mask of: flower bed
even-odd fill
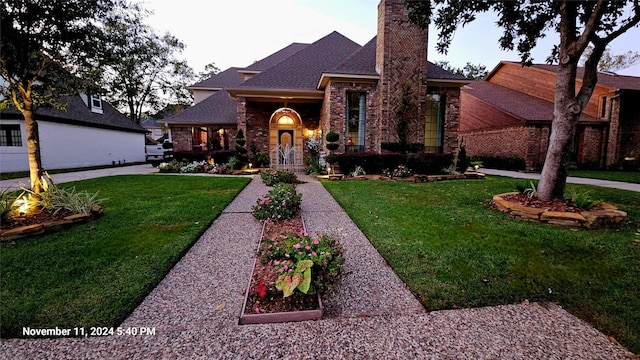
[[[251,278],[247,287],[239,324],[297,321],[320,319],[322,315],[322,296],[326,296],[333,289],[340,277],[344,260],[342,255],[343,251],[341,247],[336,241],[325,235],[312,237],[307,234],[299,208],[300,194],[292,196],[298,199],[297,204],[291,201],[285,202],[278,199],[279,206],[271,207],[274,192],[279,192],[278,188],[295,188],[291,185],[279,184],[268,194],[261,197],[254,208],[254,216],[264,220],[263,229]],[[286,215],[281,211],[281,207],[288,207]]]

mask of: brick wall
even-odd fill
[[[191,151],[193,150],[193,143],[192,127],[177,127],[171,126],[171,137],[172,139],[174,152]]]
[[[530,136],[530,131],[529,127],[522,126],[520,127],[514,127],[481,131],[476,131],[462,132],[466,146],[466,151],[468,156],[488,155],[494,156],[515,157],[526,159],[527,167],[531,167],[530,161],[535,159],[527,159]]]
[[[376,108],[377,86],[375,83],[359,83],[332,81],[327,85],[325,92],[325,98],[329,97],[331,102],[325,101],[322,108],[323,120],[323,135],[332,130],[340,134],[339,149],[335,152],[340,153],[344,152],[344,146],[347,140],[346,133],[346,113],[347,91],[366,92],[366,104],[365,115],[366,119],[365,130],[365,151],[379,152],[380,148],[377,136],[377,129],[378,125]]]
[[[402,0],[382,0],[378,7],[378,29],[376,49],[376,68],[380,75],[380,79],[378,83],[378,108],[376,117],[378,121],[376,138],[381,142],[394,142],[398,140],[395,124],[395,105],[401,96],[403,88],[406,84],[411,84],[413,102],[418,107],[414,118],[408,120],[415,130],[423,118],[427,91],[427,30],[421,30],[416,26],[407,22],[407,11]],[[410,131],[410,142],[421,142],[419,134]]]

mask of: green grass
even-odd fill
[[[373,181],[364,182],[356,181],[328,182],[324,184],[405,283],[428,310],[474,307],[516,303],[523,301],[556,302],[569,311],[592,324],[605,333],[611,335],[634,352],[640,351],[640,248],[636,226],[628,225],[621,229],[579,230],[552,226],[512,219],[489,208],[493,194],[514,191],[523,180],[493,177],[483,180],[469,180],[414,184]],[[640,219],[640,193],[595,187],[568,185],[580,191],[590,190],[593,198],[602,199],[617,205],[637,224]]]
[[[569,170],[569,176],[598,179],[607,180],[626,182],[633,183],[640,183],[640,172],[622,171],[614,171],[592,170]]]
[[[162,279],[244,186],[250,181],[245,178],[138,175],[102,178],[64,184],[60,187],[75,186],[77,190],[100,191],[100,198],[109,198],[101,204],[106,214],[98,220],[53,234],[1,244],[0,312],[1,334],[4,338],[21,336],[23,327],[42,328],[65,327],[118,326]]]

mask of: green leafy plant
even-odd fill
[[[303,230],[296,234],[290,232],[275,239],[264,239],[260,251],[262,261],[271,263],[280,274],[275,285],[277,289],[283,291],[284,297],[292,295],[296,289],[305,294],[312,294],[316,292],[326,295],[337,285],[343,270],[342,266],[344,262],[343,249],[339,243],[331,237],[325,235],[315,239],[310,236]]]
[[[538,195],[536,184],[532,181],[530,181],[530,186],[522,191],[522,194],[526,195],[529,198],[533,198],[537,197],[537,193]]]
[[[288,170],[278,170],[272,169],[261,173],[261,177],[264,183],[268,186],[273,186],[279,183],[283,183],[294,184],[299,182],[296,174]]]
[[[7,188],[0,192],[0,213],[1,217],[0,218],[4,220],[5,218],[10,212],[14,203],[18,197],[18,193],[15,191],[11,191]]]
[[[362,166],[357,165],[351,173],[351,176],[355,177],[363,175],[366,175],[366,173],[362,167]]]
[[[255,216],[258,220],[269,221],[276,221],[288,219],[297,213],[300,209],[302,194],[297,194],[294,186],[289,184],[279,183],[274,186],[274,188],[265,195],[258,199],[256,204],[252,207],[254,218]]]
[[[441,169],[441,171],[443,174],[452,175],[456,175],[460,173],[457,171],[453,165],[451,165],[447,167]]]
[[[305,157],[305,162],[309,165],[304,169],[304,173],[307,175],[316,175],[326,173],[324,166],[321,165],[320,160],[318,157],[308,156],[309,157]]]
[[[570,201],[577,207],[586,210],[590,210],[594,207],[599,205],[603,202],[594,200],[590,197],[590,191],[578,192],[573,188],[570,192]]]

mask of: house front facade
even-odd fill
[[[461,133],[469,155],[486,155],[522,158],[529,169],[539,169],[543,166],[549,141],[554,102],[557,66],[537,64],[526,68],[519,63],[502,61],[481,81],[474,81],[462,89]],[[572,146],[573,162],[590,167],[599,168],[623,166],[628,162],[636,161],[640,156],[640,112],[637,105],[640,101],[640,77],[624,76],[606,72],[599,72],[597,85],[589,102],[581,114]],[[575,88],[580,89],[583,69],[579,68]]]
[[[245,135],[248,151],[269,154],[272,166],[286,159],[301,165],[308,150],[305,143],[312,138],[322,141],[326,133],[333,131],[340,135],[338,153],[351,152],[382,152],[400,140],[397,125],[400,118],[407,124],[406,140],[427,152],[450,154],[457,151],[458,141],[460,98],[460,87],[469,82],[462,77],[447,72],[427,61],[427,31],[406,22],[407,13],[402,0],[382,0],[378,7],[378,34],[363,47],[337,32],[333,32],[311,44],[295,43],[245,68],[231,68],[191,87],[194,93],[195,105],[177,115],[160,121],[170,127],[174,151],[209,151],[221,148],[232,149],[236,133],[241,129]],[[412,105],[401,117],[398,113],[399,105],[403,102]]]

